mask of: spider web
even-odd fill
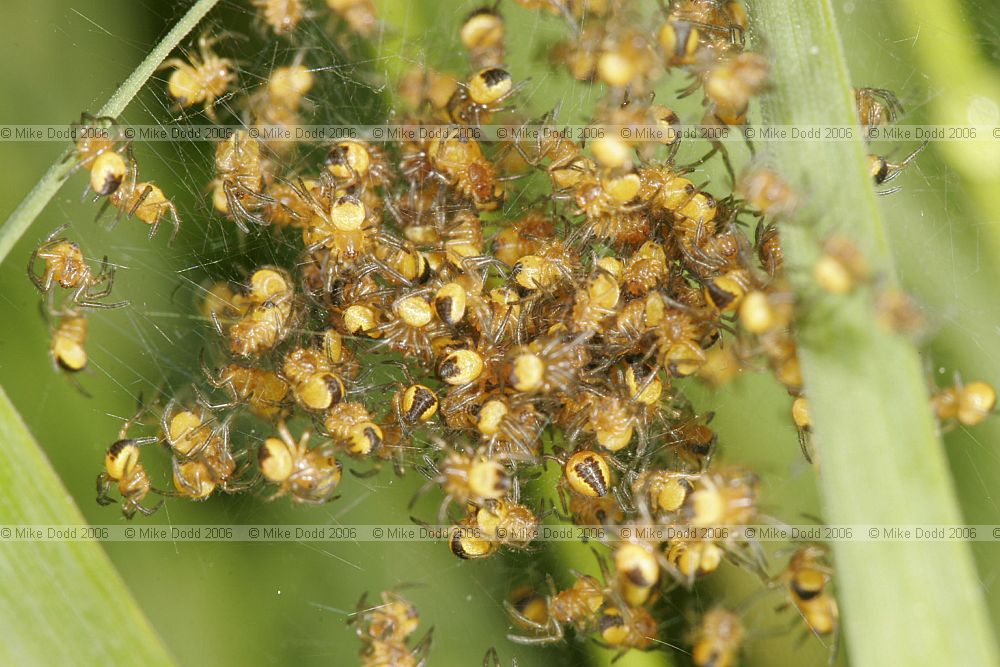
[[[184,664],[355,664],[359,643],[345,622],[361,595],[399,587],[423,612],[419,634],[434,626],[430,665],[478,664],[487,648],[495,646],[506,665],[593,664],[584,643],[572,639],[549,648],[524,648],[508,642],[503,598],[520,583],[542,584],[549,570],[560,584],[569,584],[568,566],[596,571],[586,546],[570,556],[548,544],[531,553],[501,555],[484,562],[458,562],[441,543],[191,543],[106,544],[108,550],[166,643]],[[24,412],[75,498],[93,524],[118,521],[114,508],[94,507],[92,483],[108,443],[140,401],[160,405],[172,395],[191,400],[190,384],[203,384],[199,355],[222,361],[219,336],[198,308],[212,280],[242,280],[258,265],[292,266],[302,252],[299,234],[264,230],[245,237],[213,210],[205,189],[212,177],[213,144],[137,143],[135,150],[143,178],[159,183],[180,208],[184,228],[173,246],[166,246],[166,230],[151,242],[134,221],[124,219],[112,233],[89,222],[97,207],[74,201],[85,176],[75,175],[29,237],[70,221],[92,263],[106,254],[118,269],[114,295],[132,301],[124,310],[91,313],[90,368],[80,382],[94,397],[86,400],[46,369],[44,324],[31,324],[39,340],[24,350],[30,361],[21,379],[34,378],[31,404]],[[919,297],[930,325],[927,346],[930,375],[943,385],[957,368],[1000,382],[1000,303],[983,289],[998,277],[983,237],[998,234],[996,218],[986,220],[964,193],[962,179],[933,147],[898,180],[904,191],[883,200],[903,283]],[[366,44],[330,26],[324,11],[304,21],[291,41],[263,35],[247,2],[224,2],[210,21],[236,34],[217,43],[219,54],[238,57],[240,78],[234,94],[219,101],[220,117],[240,118],[239,98],[260,88],[271,68],[301,58],[316,73],[311,122],[349,125],[390,119],[392,111],[385,99],[396,75],[417,64],[462,75],[467,71],[456,30],[476,3],[458,2],[431,8],[398,2],[376,38]],[[682,385],[700,407],[714,410],[724,460],[751,465],[763,478],[765,511],[790,523],[819,512],[811,470],[800,458],[787,411],[790,400],[769,378],[749,375],[714,396],[691,381]],[[387,470],[368,480],[345,475],[338,501],[318,508],[291,507],[287,501],[265,502],[259,493],[213,498],[204,504],[172,500],[148,522],[170,524],[407,524],[407,503],[423,480],[412,470],[401,480]],[[842,2],[838,8],[853,71],[866,73],[857,84],[894,89],[908,110],[903,122],[924,118],[949,91],[930,82],[914,65],[914,40],[929,38],[904,31],[878,3]],[[558,106],[561,121],[586,120],[601,93],[535,63],[566,30],[559,20],[506,2],[501,10],[518,30],[509,40],[509,70],[532,74],[516,101],[537,116]],[[948,433],[946,444],[967,523],[1000,523],[1000,461],[995,424]],[[775,616],[778,594],[754,606],[747,623],[755,630],[744,664],[766,664],[783,659],[800,664],[825,664],[826,650],[814,637],[799,648],[789,611]],[[739,605],[761,587],[745,573],[727,565],[691,595],[669,599],[660,638],[683,647],[687,623],[718,601]],[[100,10],[69,3],[58,23],[68,37],[92,31],[113,42],[123,58],[140,57],[160,36],[121,29]],[[165,72],[155,77],[124,118],[129,122],[208,122],[197,110],[181,114],[165,96]],[[995,592],[997,548],[976,543],[982,579],[996,619],[1000,615],[1000,595]],[[232,430],[235,443],[255,443],[270,434],[268,424],[238,419]],[[149,24],[168,27],[179,17],[155,2],[138,5]],[[1000,41],[988,22],[977,23],[977,46],[995,61]],[[36,322],[34,294],[18,284],[22,296],[10,303],[15,317]],[[697,173],[710,189],[726,190],[724,173],[714,161]],[[306,173],[321,163],[324,147],[312,145],[297,155]],[[684,80],[676,76],[658,86],[658,101],[670,104]],[[439,499],[432,491],[412,512],[431,519]],[[697,104],[676,104],[689,123],[698,120]],[[155,479],[168,480],[167,466],[147,462]],[[432,38],[420,33],[424,25],[436,26]],[[642,661],[629,654],[619,665]],[[527,196],[508,205],[527,207]],[[690,658],[673,651],[678,664]],[[991,11],[988,2],[971,9]],[[198,48],[190,39],[181,50]]]

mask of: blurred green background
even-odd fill
[[[186,384],[198,374],[197,355],[214,334],[194,313],[198,286],[207,276],[239,271],[270,252],[267,236],[243,248],[196,197],[210,167],[204,145],[138,144],[135,151],[144,171],[177,198],[186,224],[175,246],[166,248],[166,233],[150,243],[138,225],[127,219],[111,232],[94,220],[97,206],[80,202],[85,176],[75,174],[0,267],[0,380],[90,523],[121,522],[117,508],[96,506],[93,481],[122,418],[133,414],[138,396]],[[496,646],[506,664],[590,664],[593,652],[574,643],[539,649],[520,648],[505,640],[509,627],[500,601],[516,584],[539,579],[547,566],[564,574],[567,562],[589,564],[586,548],[459,563],[442,544],[336,544],[110,543],[104,546],[150,619],[181,664],[354,664],[359,645],[344,622],[361,594],[405,584],[435,637],[431,665],[478,665],[487,647]],[[933,144],[897,182],[904,191],[882,199],[904,285],[917,296],[932,327],[926,342],[929,375],[944,385],[956,369],[968,378],[1000,383],[1000,269],[1000,151],[992,144]],[[1000,123],[1000,10],[994,4],[909,0],[898,2],[835,2],[856,85],[892,88],[907,107],[906,123]],[[0,123],[63,124],[99,107],[183,11],[163,2],[50,0],[8,4],[0,30]],[[401,0],[379,4],[390,28],[368,51],[327,38],[308,41],[307,63],[331,65],[316,96],[330,119],[368,120],[382,111],[379,84],[411,60],[458,72],[465,71],[456,28],[477,2],[411,3]],[[724,460],[751,464],[764,477],[764,511],[792,524],[819,512],[812,471],[802,459],[788,415],[789,397],[765,375],[745,375],[716,395],[692,380],[683,388],[715,411]],[[132,308],[91,314],[91,368],[80,381],[93,397],[85,398],[49,366],[48,333],[24,267],[31,250],[49,231],[67,221],[89,257],[108,255],[120,266],[114,294],[132,300]],[[286,500],[268,504],[256,496],[219,497],[198,505],[173,501],[145,523],[407,523],[406,504],[421,480],[412,474],[401,480],[387,472],[362,481],[345,474],[341,500],[320,508],[293,507]],[[522,99],[539,114],[560,100],[567,121],[591,108],[594,93],[571,86],[565,77],[537,64],[545,45],[562,34],[562,24],[505,2],[512,72],[532,74]],[[1000,423],[995,419],[973,430],[957,429],[944,438],[965,517],[969,524],[1000,523]],[[755,606],[746,664],[825,664],[825,649],[813,637],[801,644],[790,613],[775,617],[779,594]],[[0,143],[5,169],[0,218],[6,218],[64,146],[60,143]],[[685,616],[702,611],[714,598],[737,604],[760,587],[749,575],[726,566],[678,607],[678,617],[663,629],[663,640],[684,645]],[[994,620],[1000,618],[999,545],[982,542],[973,546]],[[167,119],[162,78],[155,77],[125,117]],[[224,3],[222,25],[249,25],[248,3]],[[247,56],[251,63],[291,60],[293,48]],[[673,78],[661,86],[661,102],[682,85]],[[433,496],[419,506],[418,516],[432,516]],[[652,663],[629,655],[617,664]],[[347,63],[343,51],[352,48],[358,63]],[[890,146],[900,158],[912,147]]]

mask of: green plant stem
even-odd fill
[[[776,167],[796,184],[808,202],[798,221],[781,227],[789,274],[801,299],[804,312],[797,323],[799,346],[820,460],[820,483],[826,522],[833,524],[919,525],[958,524],[961,518],[944,454],[932,420],[919,355],[909,340],[878,327],[872,285],[845,296],[819,295],[810,270],[823,238],[834,233],[850,236],[860,248],[881,285],[894,283],[894,266],[874,192],[867,175],[864,145],[859,137],[851,142],[776,143],[771,146]],[[997,651],[970,551],[964,543],[879,542],[836,541],[837,583],[850,655],[854,666],[967,664],[997,665]],[[773,89],[763,100],[765,123],[842,125],[857,123],[852,90],[830,0],[757,0],[752,7],[773,67]]]
[[[120,86],[96,115],[118,117],[167,56],[178,44],[220,0],[198,0]],[[0,228],[0,264],[4,261],[14,245],[26,231],[59,189],[76,164],[69,159],[73,151],[71,147],[65,151],[50,167]]]
[[[173,665],[172,659],[100,546],[93,541],[27,540],[22,542],[5,539],[0,544],[0,578],[4,583],[4,594],[0,606],[0,627],[4,627],[4,641],[0,643],[0,663],[11,665],[80,664],[112,664]],[[81,528],[88,524],[0,386],[0,489],[0,524],[7,526],[51,525]]]

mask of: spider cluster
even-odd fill
[[[296,247],[296,261],[251,267],[238,279],[207,284],[200,312],[214,329],[215,349],[204,354],[193,400],[173,399],[163,406],[157,435],[129,440],[127,423],[110,449],[98,485],[102,504],[117,486],[125,516],[150,512],[148,494],[196,500],[263,488],[268,500],[286,496],[298,504],[333,501],[346,463],[358,475],[376,474],[386,465],[427,478],[415,499],[439,487],[438,523],[449,523],[448,548],[459,558],[478,561],[504,550],[529,551],[541,521],[552,515],[626,536],[597,546],[600,577],[574,572],[568,588],[521,586],[506,603],[518,642],[532,645],[585,636],[620,652],[662,649],[667,595],[691,587],[729,561],[785,595],[815,635],[836,638],[839,618],[825,550],[804,545],[776,575],[747,527],[760,521],[761,478],[745,466],[718,463],[713,413],[696,409],[683,392],[692,377],[719,386],[744,369],[769,369],[794,399],[793,417],[807,459],[812,456],[810,415],[792,325],[800,305],[786,277],[780,231],[808,200],[773,167],[756,158],[737,178],[724,145],[710,138],[684,138],[708,149],[694,164],[679,163],[681,116],[652,95],[668,73],[690,81],[677,97],[702,96],[701,125],[746,125],[751,102],[767,90],[768,61],[745,47],[750,18],[740,1],[669,0],[647,17],[625,0],[517,0],[565,25],[567,38],[551,48],[551,63],[601,93],[589,120],[595,127],[657,127],[656,142],[612,131],[587,144],[556,130],[555,111],[532,117],[518,102],[526,83],[506,66],[506,25],[497,5],[468,15],[459,31],[470,69],[461,75],[414,67],[396,81],[399,122],[429,130],[382,144],[355,139],[319,143],[319,158],[254,128],[298,125],[317,107],[307,97],[323,70],[305,48],[258,75],[259,90],[233,91],[237,61],[215,54],[221,37],[202,36],[195,55],[167,60],[167,93],[182,110],[201,105],[213,119],[220,99],[246,128],[217,143],[205,210],[245,234]],[[127,305],[107,302],[114,270],[91,268],[59,229],[31,256],[30,275],[41,291],[69,290],[71,304],[53,338],[53,357],[67,368],[83,368],[86,323],[78,309]],[[113,207],[156,228],[165,215],[179,226],[177,210],[154,184],[141,182],[130,145],[89,139],[77,143],[76,160],[91,173],[91,189]],[[432,633],[413,643],[418,612],[397,593],[382,593],[382,604],[368,609],[363,598],[353,619],[366,665],[424,665]],[[695,665],[734,665],[747,638],[742,612],[718,606],[703,615],[689,635]],[[846,295],[876,281],[850,239],[825,239],[812,273],[818,294]],[[994,409],[995,393],[987,383],[957,384],[935,395],[934,411],[945,426],[976,424]],[[307,3],[252,0],[260,30],[294,42],[301,21],[318,15]],[[382,27],[368,0],[327,0],[331,26],[365,39]],[[903,109],[888,90],[858,89],[859,119],[868,126],[893,122]],[[140,460],[140,446],[159,442],[171,459],[173,490],[156,489]],[[497,122],[544,127],[535,137],[487,141],[475,130]],[[732,188],[696,182],[695,169],[717,155],[732,178]],[[264,422],[265,436],[245,443],[229,436],[234,418]],[[896,177],[916,153],[900,163],[872,162],[877,185]],[[544,193],[524,206],[529,183]],[[113,126],[111,119],[85,119],[91,125]]]

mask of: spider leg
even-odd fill
[[[104,506],[115,503],[114,499],[110,497],[109,493],[114,483],[107,474],[105,471],[98,476],[96,480],[97,496],[96,500],[98,504]]]

